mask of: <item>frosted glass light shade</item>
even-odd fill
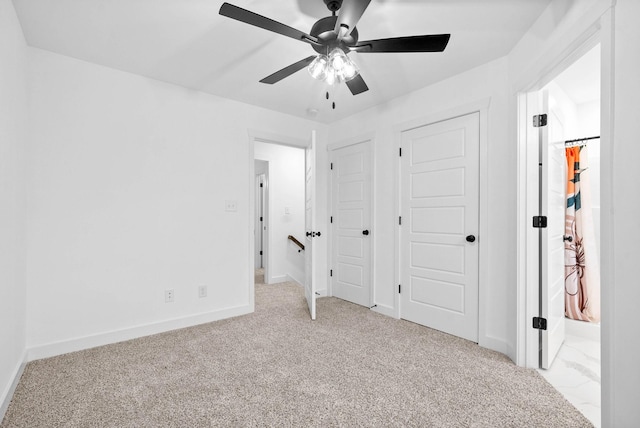
[[[329,63],[332,68],[339,74],[343,74],[343,69],[349,60],[344,52],[340,48],[336,48],[329,54]]]
[[[311,63],[308,68],[310,75],[316,79],[321,80],[325,80],[327,76],[328,62],[329,62],[327,56],[323,55],[318,55]]]

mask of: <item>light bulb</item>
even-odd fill
[[[356,77],[359,73],[359,70],[357,66],[354,62],[349,59],[348,58],[348,62],[345,65],[342,70],[342,75],[345,81],[349,81]]]
[[[329,54],[329,64],[338,74],[342,74],[344,66],[349,62],[349,60],[341,48],[336,48]]]
[[[326,79],[328,62],[328,58],[324,55],[318,55],[311,63],[308,68],[310,75],[316,79],[321,80]]]

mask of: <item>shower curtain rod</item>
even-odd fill
[[[578,143],[584,142],[589,140],[598,139],[601,137],[599,136],[595,136],[591,137],[584,138],[569,140],[565,141],[565,146],[572,146],[581,145]]]

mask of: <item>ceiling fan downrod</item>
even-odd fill
[[[342,4],[342,0],[324,0],[324,2],[329,10],[331,11],[334,16],[335,16],[336,12],[341,8]]]

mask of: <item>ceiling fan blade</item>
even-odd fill
[[[276,83],[285,78],[304,68],[310,64],[317,56],[313,55],[306,58],[288,66],[266,77],[260,81],[261,83],[272,84]]]
[[[334,31],[342,38],[348,36],[355,27],[367,8],[371,0],[343,0],[342,6],[340,8]],[[341,31],[341,27],[346,27],[346,30]]]
[[[366,91],[369,89],[365,82],[360,74],[359,74],[351,80],[347,81],[346,84],[353,95],[356,95]]]
[[[393,52],[397,53],[408,52],[442,52],[446,47],[450,38],[450,34],[441,34],[437,35],[431,35],[413,36],[392,38],[364,41],[360,41],[353,46],[349,48],[360,53],[380,53],[385,52],[389,53]]]
[[[219,14],[248,24],[290,37],[299,40],[311,43],[318,43],[317,38],[291,27],[263,16],[247,10],[225,2],[222,5],[219,11]]]

